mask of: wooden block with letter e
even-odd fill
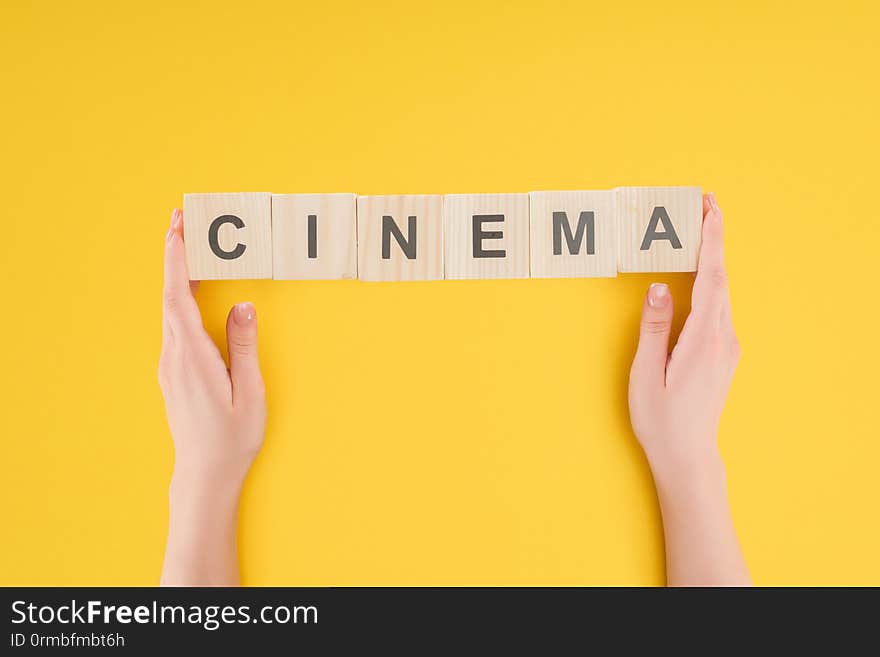
[[[231,279],[264,279],[272,276],[271,194],[267,193],[209,193],[205,194],[184,194],[184,231],[186,258],[190,280]]]
[[[701,189],[697,187],[621,187],[616,190],[617,195],[619,230],[619,245],[618,268],[620,272],[677,272],[696,271],[701,240],[702,220],[702,198]]]
[[[272,205],[273,274],[275,279],[308,280],[357,279],[356,194],[335,193],[331,194],[272,194]]]
[[[528,194],[452,194],[444,197],[444,220],[447,279],[474,279],[529,278],[529,203]]]
[[[530,273],[532,278],[562,278],[613,277],[617,275],[617,245],[618,235],[615,191],[559,191],[533,192],[529,193],[530,213]]]
[[[385,196],[359,196],[357,200],[358,274],[360,281],[393,281],[438,280],[444,277],[443,262],[442,195],[389,195]]]

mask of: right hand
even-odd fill
[[[672,476],[720,465],[717,443],[718,425],[735,369],[740,357],[740,348],[733,326],[724,259],[722,215],[713,194],[703,197],[702,243],[692,297],[691,310],[675,347],[669,355],[669,344],[673,313],[673,301],[667,285],[654,283],[648,291],[643,306],[639,344],[631,369],[629,387],[629,406],[633,429],[656,476]]]

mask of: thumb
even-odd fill
[[[662,385],[665,384],[665,371],[668,358],[668,352],[670,334],[673,315],[673,300],[668,286],[661,283],[655,283],[650,286],[644,302],[640,327],[640,334],[639,343],[633,366],[649,379],[654,379]]]
[[[236,304],[231,310],[227,320],[227,337],[230,372],[233,394],[233,405],[261,399],[264,395],[264,387],[259,365],[257,347],[257,325],[255,307],[249,302]]]

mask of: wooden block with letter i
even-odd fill
[[[386,196],[358,196],[357,201],[358,253],[358,276],[361,281],[394,281],[439,280],[444,278],[443,262],[442,195],[390,195]]]
[[[679,272],[696,271],[701,240],[702,220],[702,198],[701,189],[697,187],[624,187],[616,189],[618,206],[619,240],[618,268],[620,272]]]
[[[532,278],[564,278],[613,277],[617,275],[617,222],[616,195],[613,190],[601,191],[561,191],[533,192],[529,193],[530,211],[530,274]]]
[[[272,207],[273,272],[275,279],[294,280],[314,280],[357,279],[356,194],[336,193],[331,194],[272,194]]]
[[[444,220],[447,279],[474,279],[529,278],[529,203],[528,194],[453,194],[444,197]]]
[[[272,276],[271,194],[267,193],[184,194],[184,231],[186,258],[190,280],[231,279],[264,279]]]

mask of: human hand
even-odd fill
[[[201,316],[192,291],[195,284],[189,282],[185,262],[182,212],[175,209],[166,241],[163,332],[162,349],[159,365],[159,378],[175,449],[175,475],[207,480],[242,481],[262,445],[266,422],[266,398],[257,353],[257,329],[255,311],[251,303],[241,303],[232,308],[227,319],[228,370],[218,349],[202,325]]]
[[[703,198],[702,245],[692,295],[691,311],[671,355],[668,350],[673,313],[673,301],[667,285],[652,284],[643,305],[639,344],[630,373],[629,404],[633,429],[649,460],[658,494],[664,529],[668,585],[748,585],[752,582],[736,536],[727,496],[726,478],[716,439],[720,418],[741,351],[733,327],[724,258],[722,215],[713,194]]]
[[[629,405],[633,429],[648,458],[655,475],[683,474],[718,462],[717,433],[721,414],[740,355],[740,348],[733,327],[724,258],[722,215],[713,194],[706,194],[703,199],[702,243],[692,297],[691,310],[673,351],[669,355],[669,343],[673,312],[673,301],[668,287],[663,283],[651,285],[644,302],[638,349],[631,368],[629,387]]]
[[[266,397],[257,354],[257,330],[255,310],[249,302],[233,306],[227,319],[229,370],[218,349],[203,327],[200,313],[193,294],[197,284],[189,282],[185,260],[182,212],[175,208],[166,238],[164,274],[162,347],[158,373],[175,450],[175,462],[170,491],[171,507],[168,542],[162,584],[229,584],[238,582],[235,542],[238,500],[245,477],[263,442],[266,423]]]

